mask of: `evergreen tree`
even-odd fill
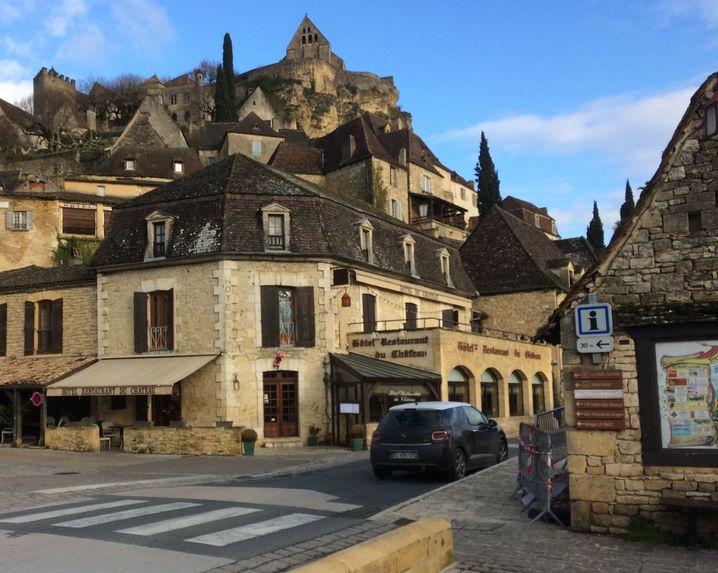
[[[598,254],[605,248],[604,239],[604,234],[603,225],[600,218],[596,201],[594,201],[593,208],[593,216],[587,228],[587,240]]]
[[[484,218],[490,211],[493,206],[501,203],[500,186],[499,178],[490,154],[487,140],[482,130],[481,136],[479,156],[475,171],[476,176],[479,214],[480,218]]]
[[[225,77],[222,65],[218,65],[217,70],[217,75],[215,85],[215,90],[214,99],[215,103],[214,112],[214,121],[219,122],[228,121],[226,120],[227,114],[227,101],[225,85]]]
[[[238,115],[236,105],[236,90],[233,61],[233,49],[230,35],[227,32],[224,36],[223,47],[223,60],[222,64],[223,70],[225,76],[224,81],[226,93],[226,119],[223,121],[238,121]]]
[[[626,182],[625,195],[625,200],[620,209],[620,223],[624,222],[633,211],[635,208],[635,204],[632,190],[628,178]]]

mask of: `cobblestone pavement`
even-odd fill
[[[550,523],[537,522],[532,525],[526,513],[522,513],[520,500],[509,500],[515,486],[516,458],[394,507],[371,518],[381,523],[391,523],[400,518],[414,519],[435,515],[449,519],[453,523],[455,540],[455,564],[446,573],[469,572],[473,573],[536,572],[569,571],[573,573],[596,572],[665,573],[683,570],[693,573],[718,571],[718,551],[706,550],[692,551],[679,546],[668,546],[631,542],[616,537],[577,533]]]

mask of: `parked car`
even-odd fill
[[[462,479],[468,470],[475,469],[503,461],[508,458],[508,445],[504,431],[497,423],[469,404],[457,402],[423,402],[402,404],[392,407],[382,419],[372,437],[370,460],[375,475],[379,478],[389,478],[394,470],[414,471],[431,470],[444,472],[449,480]]]

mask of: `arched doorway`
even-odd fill
[[[448,374],[448,400],[451,401],[470,403],[470,378],[464,367],[456,367]]]
[[[523,384],[526,379],[525,375],[520,370],[515,370],[510,375],[508,381],[509,416],[521,416],[525,415],[525,409],[523,395]]]
[[[537,372],[532,378],[531,382],[533,413],[535,414],[546,410],[545,391],[547,381],[547,377],[541,372]]]
[[[480,379],[481,395],[481,409],[485,415],[494,418],[499,416],[499,388],[500,376],[496,370],[490,368],[483,372]]]

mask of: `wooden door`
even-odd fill
[[[297,391],[297,384],[296,373],[286,372],[267,372],[264,376],[264,432],[265,438],[298,436]]]

